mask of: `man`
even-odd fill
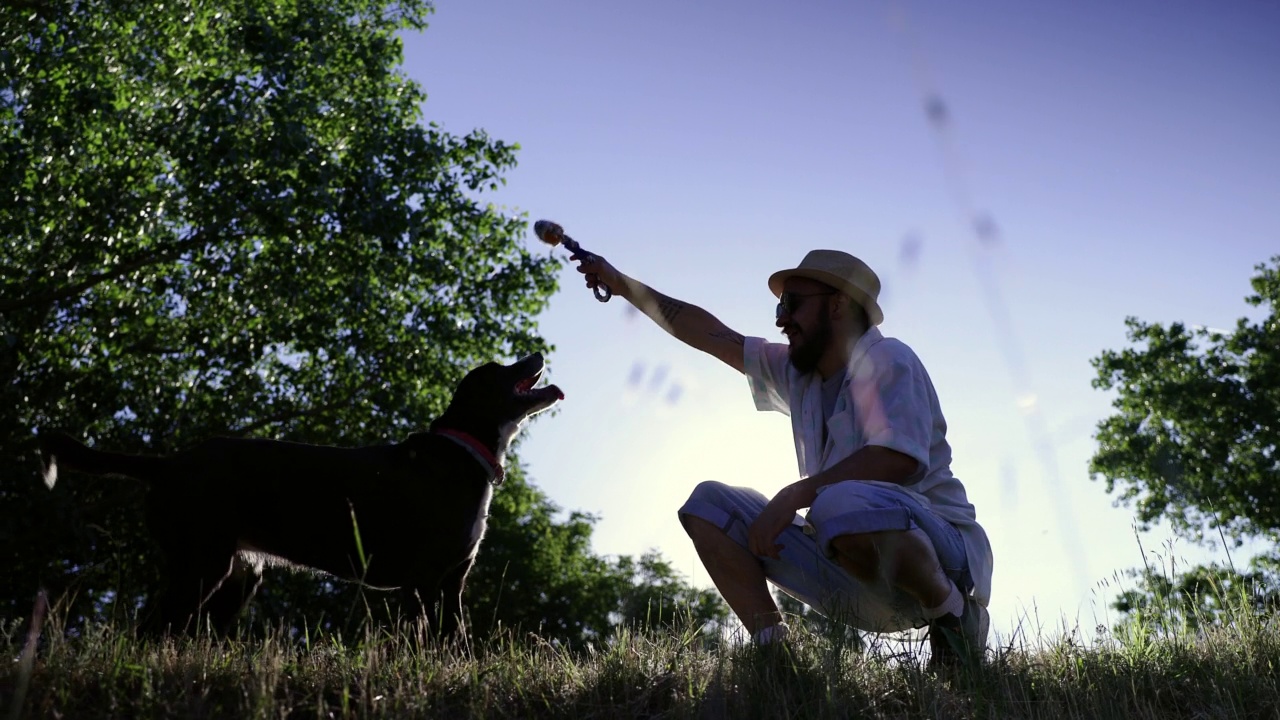
[[[712,355],[747,376],[757,409],[785,412],[791,417],[801,479],[768,499],[753,489],[706,481],[697,486],[678,514],[714,584],[758,644],[783,640],[789,631],[767,586],[767,580],[822,613],[867,631],[887,632],[928,625],[933,664],[980,660],[986,642],[992,566],[991,547],[961,484],[950,472],[951,450],[945,436],[946,426],[932,382],[915,353],[904,343],[881,335],[880,280],[864,262],[841,251],[813,250],[794,268],[773,273],[767,284],[777,298],[776,324],[787,338],[787,345],[739,335],[701,308],[670,298],[623,274],[601,257],[574,255],[590,289],[603,282],[682,342]]]

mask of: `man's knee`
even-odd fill
[[[682,524],[688,536],[697,544],[701,541],[713,539],[718,535],[725,535],[724,531],[709,521],[695,515],[687,514],[681,516]]]
[[[702,526],[723,532],[723,528],[716,527],[715,519],[727,519],[730,504],[728,497],[731,487],[721,482],[708,480],[698,483],[678,512],[678,517],[687,534],[693,537],[695,527],[702,531]]]
[[[722,482],[713,480],[706,480],[698,483],[691,492],[686,502],[708,502],[717,504],[728,495],[732,487]]]

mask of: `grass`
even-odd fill
[[[983,667],[934,674],[917,659],[921,641],[908,638],[880,639],[864,650],[854,649],[846,638],[825,637],[800,629],[787,651],[768,651],[725,640],[708,641],[692,631],[620,632],[599,646],[570,651],[531,634],[505,630],[474,646],[439,647],[422,641],[412,625],[391,632],[368,629],[362,637],[311,642],[271,634],[252,640],[197,639],[138,642],[127,629],[103,623],[76,635],[62,632],[55,617],[46,623],[38,652],[14,622],[1,637],[10,659],[0,676],[0,711],[8,717],[103,718],[366,718],[1131,718],[1280,718],[1280,632],[1274,619],[1241,609],[1216,626],[1199,632],[1146,632],[1140,627],[1119,636],[1107,633],[1085,646],[1072,635],[993,649]]]

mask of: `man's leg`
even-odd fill
[[[854,577],[867,584],[886,583],[917,603],[919,616],[930,626],[931,665],[936,666],[980,660],[989,630],[989,613],[969,593],[970,583],[962,538],[954,527],[905,494],[853,482],[836,485],[818,497],[808,517],[819,527],[819,544],[827,547],[838,564]]]
[[[719,592],[753,637],[766,628],[777,625],[783,618],[769,590],[761,561],[747,549],[740,545],[712,523],[692,514],[684,517],[684,525],[705,568]]]
[[[798,523],[785,529],[779,541],[784,547],[779,559],[755,557],[749,550],[748,527],[768,503],[768,498],[755,490],[711,481],[700,483],[677,513],[718,590],[758,643],[785,637],[786,628],[768,587],[774,585],[828,617],[834,617],[859,629],[880,632],[902,630],[915,626],[901,613],[892,589],[882,583],[868,588],[837,564]]]
[[[885,531],[839,535],[831,539],[831,546],[836,552],[836,561],[855,577],[865,583],[873,583],[882,577],[892,586],[914,597],[924,609],[940,608],[958,591],[955,584],[944,572],[933,543],[919,528],[905,531]]]
[[[943,569],[933,542],[923,530],[915,528],[907,531],[885,531],[843,535],[832,538],[831,543],[838,563],[861,581],[871,583],[880,578],[918,601],[929,626],[930,666],[934,668],[981,661],[989,628],[989,616],[986,610],[959,588]]]

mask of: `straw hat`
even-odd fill
[[[881,287],[880,280],[867,264],[855,257],[842,251],[830,250],[813,250],[808,253],[796,268],[778,271],[771,275],[768,281],[769,288],[775,296],[781,296],[784,281],[791,277],[803,277],[826,284],[849,296],[865,308],[872,326],[879,325],[883,320],[883,313],[878,303],[878,297]]]

